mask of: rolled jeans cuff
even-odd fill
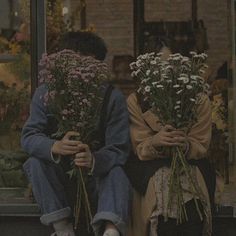
[[[98,212],[94,217],[91,224],[92,224],[93,230],[94,230],[95,236],[99,236],[101,233],[102,226],[104,225],[104,221],[108,221],[113,223],[119,231],[122,236],[126,235],[126,231],[127,227],[125,223],[120,217],[113,213],[109,212]]]
[[[63,208],[59,210],[46,214],[42,215],[40,218],[41,223],[45,225],[49,225],[61,220],[62,220],[71,216],[71,208],[69,207],[65,207],[67,208]]]

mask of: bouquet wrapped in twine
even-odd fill
[[[45,84],[48,90],[44,97],[44,103],[55,117],[58,123],[58,129],[56,133],[52,135],[53,138],[60,139],[69,131],[75,131],[79,133],[74,139],[89,145],[92,150],[98,145],[98,140],[95,140],[96,134],[96,128],[98,124],[103,98],[101,87],[102,83],[107,80],[109,75],[107,65],[91,57],[85,57],[71,50],[64,50],[56,53],[48,55],[47,54],[43,55],[40,65],[44,68],[40,72],[40,82]],[[87,173],[86,168],[76,167],[74,164],[72,156],[72,168],[68,173],[70,177],[74,176],[77,181],[77,195],[74,209],[75,227],[76,229],[78,225],[82,206],[84,209],[88,230],[92,217],[91,210],[87,191],[86,190],[86,179]]]
[[[184,130],[188,132],[197,120],[197,108],[201,95],[208,92],[209,87],[204,80],[203,75],[207,66],[205,63],[207,58],[207,54],[196,54],[195,52],[191,52],[191,58],[185,57],[179,54],[171,54],[167,60],[163,61],[160,56],[163,54],[149,53],[145,54],[138,57],[136,62],[131,63],[132,75],[139,83],[138,93],[141,94],[151,107],[153,113],[157,115],[163,125],[170,125],[174,128]],[[182,223],[188,220],[188,218],[185,207],[183,194],[184,190],[182,185],[180,176],[184,175],[189,182],[190,190],[192,195],[199,215],[202,220],[204,212],[204,198],[201,191],[198,187],[192,174],[190,164],[187,162],[183,148],[176,146],[171,148],[171,171],[169,179],[169,187],[167,212],[165,216],[167,218],[175,197],[177,204],[177,223]],[[199,210],[201,209],[199,202],[203,207],[203,211]]]

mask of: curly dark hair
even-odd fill
[[[83,31],[76,31],[74,32],[68,32],[63,35],[59,43],[59,50],[68,49],[78,52],[79,52],[83,55],[88,56],[93,56],[97,59],[101,61],[105,59],[107,52],[107,48],[105,43],[103,39],[94,33],[93,32]]]

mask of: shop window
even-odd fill
[[[136,55],[147,52],[158,51],[164,46],[168,47],[173,53],[180,53],[188,56],[190,51],[204,52],[208,54],[208,69],[205,77],[211,88],[211,94],[210,98],[212,105],[212,139],[208,153],[208,157],[212,164],[217,169],[217,192],[221,191],[216,200],[219,206],[224,206],[218,208],[217,214],[231,217],[234,215],[236,203],[236,177],[235,127],[235,119],[236,115],[235,110],[236,92],[235,88],[236,84],[235,46],[236,44],[235,37],[235,13],[236,5],[234,0],[226,2],[218,1],[218,5],[213,1],[192,0],[192,1],[181,0],[177,2],[165,1],[144,0],[140,1],[135,1],[135,19],[134,24],[136,38],[135,39],[135,51]],[[221,27],[218,27],[217,23],[221,18]],[[219,11],[222,15],[214,14]],[[231,209],[226,212],[225,209]]]
[[[74,31],[82,29],[85,30],[85,17],[86,1],[84,0],[75,1],[69,0],[46,0],[46,34],[47,48],[47,52],[49,53],[57,51],[58,46],[58,42],[63,34],[69,31]]]
[[[28,156],[22,150],[20,146],[20,133],[23,125],[28,116],[31,96],[37,84],[37,63],[45,49],[49,53],[57,51],[59,36],[68,31],[81,29],[85,30],[91,24],[96,23],[97,31],[109,45],[109,50],[112,54],[113,70],[117,80],[127,80],[129,85],[128,75],[129,71],[128,65],[132,59],[133,45],[127,43],[126,36],[132,31],[124,25],[122,26],[123,32],[118,31],[115,27],[107,29],[105,11],[110,10],[109,1],[99,1],[97,6],[106,9],[100,13],[91,5],[92,1],[58,0],[0,0],[0,143],[0,203],[15,199],[23,199],[28,188],[28,183],[22,171],[22,164]],[[235,119],[236,115],[235,104],[236,99],[235,86],[236,75],[235,68],[235,1],[231,1],[230,7],[223,1],[215,6],[213,1],[208,1],[213,7],[205,8],[206,1],[190,1],[182,0],[173,4],[169,1],[159,1],[152,0],[140,1],[134,0],[134,17],[134,22],[128,24],[135,28],[134,55],[145,52],[154,50],[158,51],[165,38],[174,51],[188,52],[192,50],[204,51],[209,54],[209,62],[210,68],[207,77],[212,88],[213,122],[212,142],[209,152],[209,158],[222,177],[225,188],[219,203],[225,206],[235,206],[236,184]],[[30,12],[36,11],[39,5],[45,7],[41,13],[40,18],[34,18],[34,24],[38,25],[38,29],[31,27]],[[221,18],[224,25],[219,28],[215,22],[219,22],[219,16],[212,13],[214,9],[219,8],[219,12],[225,11]],[[41,24],[37,22],[45,17],[46,21]],[[126,42],[121,44],[113,42],[120,42],[122,38]],[[100,26],[96,21],[99,17],[101,19]],[[131,19],[130,13],[124,18]],[[115,18],[120,27],[121,22]],[[88,24],[86,24],[86,14],[88,19]],[[5,190],[11,190],[10,194]],[[122,14],[127,13],[121,10]],[[231,35],[228,29],[232,30]],[[213,39],[219,36],[218,40]]]
[[[20,134],[23,125],[28,116],[31,90],[31,70],[30,41],[30,3],[26,0],[1,0],[0,3],[1,7],[0,10],[0,188],[4,189],[4,191],[0,189],[0,199],[1,203],[9,200],[9,194],[6,194],[6,188],[11,189],[11,194],[14,188],[25,188],[27,185],[27,181],[22,170],[22,164],[27,157],[27,154],[22,151],[20,144]]]

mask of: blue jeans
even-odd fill
[[[48,225],[60,220],[71,216],[71,208],[68,202],[65,186],[67,178],[65,172],[62,167],[58,164],[30,157],[24,164],[24,169],[28,178],[32,185],[34,196],[41,209],[43,215],[42,215],[40,219],[43,224]],[[105,221],[110,221],[116,226],[122,235],[125,235],[129,215],[131,195],[131,186],[122,168],[118,166],[110,170],[110,171],[106,176],[93,178],[91,186],[88,186],[88,191],[95,196],[96,194],[97,206],[97,210],[91,223],[96,236],[100,235],[103,226]]]

